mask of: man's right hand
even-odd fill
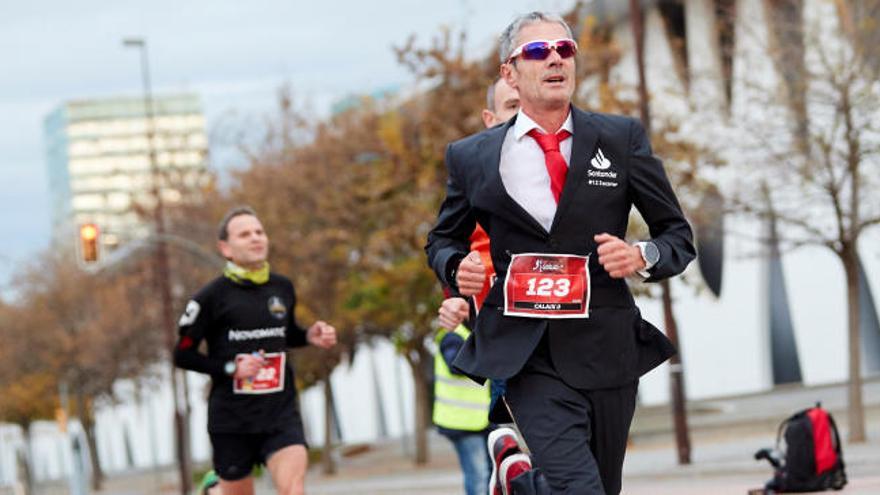
[[[469,316],[469,304],[464,298],[454,297],[443,301],[438,311],[440,326],[448,330],[453,330]]]
[[[246,379],[256,376],[265,363],[262,353],[258,354],[249,354],[236,357],[236,370],[233,376],[236,379]]]
[[[460,294],[467,296],[471,296],[480,293],[486,280],[486,269],[478,252],[472,250],[460,263],[456,275],[456,283]]]

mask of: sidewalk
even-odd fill
[[[748,437],[712,438],[696,435],[693,439],[692,465],[678,466],[671,434],[663,442],[655,440],[645,447],[635,441],[628,452],[624,470],[624,493],[636,495],[736,494],[743,495],[750,489],[760,487],[771,475],[771,468],[765,461],[757,462],[751,457],[755,451],[771,444],[768,435],[756,434]],[[382,446],[356,460],[345,460],[338,475],[329,478],[313,471],[308,478],[308,493],[316,495],[345,494],[381,495],[404,494],[435,495],[461,493],[461,476],[458,471],[454,454],[445,444],[445,439],[432,436],[432,458],[428,466],[415,468],[410,460],[399,455],[399,445]],[[863,495],[880,494],[880,428],[874,428],[868,443],[843,446],[850,482],[842,493]],[[267,485],[261,495],[273,494]]]
[[[728,438],[711,438],[698,433],[693,438],[692,465],[677,466],[671,434],[663,442],[654,437],[648,446],[635,441],[630,448],[624,468],[624,495],[745,495],[749,489],[760,487],[771,475],[769,464],[752,460],[753,451],[770,444],[769,436],[758,434]],[[415,467],[410,456],[405,456],[399,440],[371,446],[370,450],[354,457],[340,459],[338,474],[329,477],[321,474],[319,466],[313,466],[307,478],[307,494],[312,495],[454,495],[462,493],[462,480],[455,456],[447,440],[435,434],[430,434],[431,457],[427,466]],[[844,453],[850,482],[841,493],[851,495],[880,495],[880,422],[875,421],[868,444],[844,445]],[[160,472],[134,473],[109,479],[100,495],[176,495],[176,471],[170,468]],[[256,481],[257,495],[276,495],[267,475]],[[39,495],[59,495],[68,493],[64,487],[56,485],[39,491]]]
[[[842,435],[846,437],[846,387],[840,384],[820,387],[785,387],[770,392],[689,403],[689,423],[692,447],[692,464],[685,466],[678,466],[668,406],[642,407],[637,412],[632,431],[632,438],[624,468],[624,493],[636,495],[693,494],[745,494],[749,489],[761,487],[772,474],[770,464],[753,460],[754,451],[774,445],[778,424],[789,415],[819,401],[835,415]],[[308,493],[318,495],[357,493],[362,494],[409,494],[432,495],[461,493],[461,477],[449,442],[436,435],[431,435],[432,456],[429,465],[416,468],[408,458],[401,455],[400,443],[375,446],[373,450],[355,459],[343,459],[337,476],[325,477],[313,470],[308,479]],[[869,442],[854,445],[844,442],[843,450],[850,482],[842,493],[880,495],[880,380],[865,382],[864,391]]]
[[[647,446],[635,442],[628,452],[624,468],[624,493],[654,495],[671,494],[745,494],[749,488],[759,488],[773,474],[769,462],[753,460],[753,453],[761,448],[771,446],[775,432],[764,434],[756,432],[750,435],[733,434],[729,436],[698,434],[692,436],[692,465],[678,466],[674,442],[670,434],[666,442],[660,442]],[[869,441],[861,444],[844,444],[843,449],[849,483],[843,492],[850,494],[880,494],[880,421],[875,421],[874,427],[869,433]]]
[[[745,494],[751,488],[759,488],[772,474],[770,464],[753,460],[755,450],[773,445],[779,422],[795,411],[809,406],[819,399],[834,415],[842,435],[846,436],[846,388],[840,385],[818,387],[794,387],[778,389],[771,392],[688,403],[692,451],[692,465],[678,466],[668,407],[642,407],[637,411],[624,469],[624,493],[635,495],[706,495]],[[453,495],[462,493],[462,479],[450,442],[432,431],[429,437],[430,459],[428,465],[416,467],[400,439],[384,441],[370,446],[360,454],[339,458],[337,475],[327,476],[320,473],[320,466],[313,465],[307,477],[307,494],[315,495]],[[850,482],[841,493],[856,495],[880,494],[880,380],[874,379],[864,385],[868,442],[854,445],[844,442],[843,450]],[[143,495],[176,494],[176,471],[170,467],[164,470],[116,475],[108,480],[100,495]],[[264,476],[256,481],[257,495],[274,495],[269,476]],[[59,495],[68,493],[64,485],[42,486],[39,495]]]
[[[753,459],[754,452],[761,448],[774,446],[779,423],[788,416],[819,401],[834,415],[844,441],[843,452],[849,483],[842,492],[857,494],[880,494],[880,380],[875,378],[864,383],[863,391],[869,442],[854,445],[847,442],[846,387],[842,384],[814,387],[783,387],[769,392],[688,403],[688,420],[692,446],[692,465],[678,466],[671,426],[672,420],[668,406],[640,408],[637,412],[632,431],[632,440],[624,467],[625,493],[640,494],[706,494],[745,493],[750,488],[757,488],[772,475],[770,465],[765,461],[758,462]]]

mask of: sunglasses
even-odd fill
[[[572,57],[576,54],[578,49],[576,41],[566,38],[552,41],[546,40],[536,40],[525,43],[514,50],[508,58],[508,63],[518,56],[525,60],[544,60],[549,57],[552,50],[555,50],[560,57],[564,59]]]

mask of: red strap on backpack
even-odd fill
[[[816,468],[816,474],[821,474],[834,467],[837,462],[837,454],[833,443],[831,427],[829,417],[826,411],[821,408],[817,407],[809,410],[807,414],[811,422],[814,442],[814,453]]]

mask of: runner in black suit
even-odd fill
[[[473,332],[453,365],[475,378],[508,379],[507,401],[533,455],[535,466],[543,469],[554,493],[619,493],[626,440],[634,409],[638,378],[676,352],[664,335],[641,318],[624,277],[640,277],[651,283],[679,274],[695,256],[691,231],[659,160],[654,157],[642,126],[633,118],[585,112],[569,103],[574,89],[574,55],[563,52],[559,40],[573,37],[561,17],[533,12],[514,21],[502,37],[502,75],[520,94],[522,109],[510,122],[450,144],[445,158],[449,172],[447,195],[426,246],[429,263],[443,283],[456,287],[465,295],[481,288],[484,268],[467,246],[476,221],[489,232],[493,265],[498,278],[486,300]],[[589,256],[586,267],[590,278],[589,317],[561,318],[549,311],[546,317],[505,316],[505,279],[513,256],[524,253],[559,254]],[[569,167],[562,193],[550,216],[529,201],[544,193],[517,176],[515,167],[535,165],[535,141],[524,135],[525,127],[545,130],[571,129],[570,144],[559,145]],[[637,208],[649,226],[651,239],[638,247],[623,242],[632,205]],[[556,45],[543,60],[513,49],[543,40]]]

